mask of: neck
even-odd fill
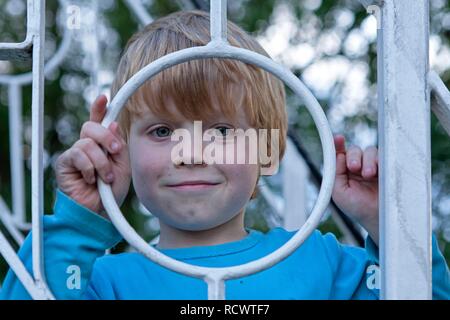
[[[206,230],[195,231],[183,230],[175,228],[166,224],[160,220],[160,239],[157,248],[161,249],[176,248],[181,248],[197,246],[205,246],[216,245],[240,240],[247,236],[247,233],[244,227],[244,210],[243,210],[232,219],[225,223],[216,227]]]

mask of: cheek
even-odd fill
[[[242,164],[238,165],[219,165],[220,169],[224,174],[228,182],[229,186],[236,197],[241,197],[250,198],[250,197],[254,190],[258,176],[258,166],[255,164]]]
[[[168,166],[170,159],[170,151],[168,157],[165,148],[161,147],[150,146],[148,143],[142,142],[133,144],[130,148],[130,162],[132,173],[133,184],[135,189],[138,194],[142,194],[143,191],[147,190],[147,191],[155,188],[158,182],[158,177],[161,176]]]

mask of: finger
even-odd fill
[[[346,153],[345,142],[345,137],[342,135],[335,135],[334,137],[334,141],[335,145],[336,153]]]
[[[111,158],[114,163],[117,164],[126,164],[129,162],[128,159],[127,144],[123,137],[121,133],[120,128],[117,122],[112,122],[109,127],[109,129],[114,135],[121,143],[121,147],[120,152],[113,154],[111,154]]]
[[[363,155],[362,176],[365,178],[372,178],[372,177],[376,176],[378,170],[377,165],[378,151],[376,147],[369,147],[364,151]]]
[[[106,112],[106,107],[107,99],[105,95],[100,95],[94,102],[92,106],[91,105],[90,116],[90,121],[100,123],[103,119]]]
[[[126,144],[126,142],[124,138],[123,132],[120,127],[118,123],[114,121],[110,124],[109,128],[115,136],[122,144]]]
[[[120,128],[117,122],[112,122],[109,128],[114,135],[121,143],[121,147],[120,152],[114,153],[116,154],[111,154],[111,160],[116,164],[127,164],[129,163],[128,158],[127,146],[126,142],[121,135]]]
[[[96,171],[102,179],[104,181],[108,183],[113,182],[114,178],[112,167],[112,165],[107,157],[105,153],[99,146],[99,145],[92,140],[88,138],[80,140],[76,143],[76,146],[84,151],[89,158],[93,165]]]
[[[96,180],[94,166],[88,156],[81,149],[77,148],[71,148],[69,154],[68,158],[72,166],[81,173],[85,181],[89,184],[94,184]]]
[[[348,185],[348,177],[346,163],[346,158],[345,154],[341,153],[338,153],[336,157],[336,174],[335,183],[334,185],[335,189],[340,190]]]
[[[343,175],[347,174],[346,155],[343,153],[338,153],[336,156],[336,175]]]
[[[111,130],[105,128],[98,123],[90,121],[83,123],[80,135],[80,139],[84,139],[88,138],[93,140],[99,145],[100,145],[110,153],[113,154],[120,152],[122,146],[122,142],[115,136]]]
[[[346,159],[345,140],[344,136],[340,135],[336,135],[335,137],[334,135],[334,140],[336,151],[336,174],[337,176],[341,175],[345,175],[347,172]]]
[[[356,173],[360,172],[362,164],[362,151],[359,147],[355,146],[352,146],[348,148],[346,155],[347,166],[350,171],[354,173]]]

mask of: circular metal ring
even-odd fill
[[[231,46],[222,42],[212,42],[205,46],[188,48],[169,54],[158,59],[146,66],[130,78],[118,92],[110,104],[102,124],[104,127],[108,127],[116,118],[130,96],[146,81],[160,72],[173,66],[190,60],[212,58],[232,59],[255,65],[273,74],[285,83],[294,93],[303,98],[304,102],[314,121],[319,133],[324,157],[324,170],[323,179],[317,200],[309,217],[303,226],[282,246],[265,257],[243,264],[231,267],[221,268],[212,268],[193,265],[176,260],[165,255],[149,245],[130,225],[124,217],[117,204],[110,186],[98,178],[99,193],[104,206],[113,224],[128,243],[145,256],[155,262],[169,269],[182,274],[211,281],[234,279],[248,275],[267,269],[288,256],[303,243],[318,225],[330,201],[334,181],[336,166],[334,140],[327,119],[318,101],[300,80],[288,69],[276,63],[269,58],[246,49]]]

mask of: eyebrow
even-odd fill
[[[134,122],[135,125],[137,130],[142,130],[146,128],[151,125],[162,123],[165,123],[173,125],[176,127],[181,126],[183,121],[179,121],[175,119],[171,118],[167,119],[163,119],[159,117],[152,115],[150,115],[146,114],[148,115],[137,116]]]
[[[150,117],[147,112],[147,115],[135,115],[136,122],[143,122],[151,120],[162,120],[157,117],[152,115]]]
[[[176,126],[180,126],[186,121],[192,122],[195,121],[201,121],[200,119],[194,120],[188,120],[182,116],[178,119],[173,117],[161,118],[149,111],[135,116],[134,124],[139,127],[144,126],[151,122],[153,124],[166,122],[172,124]],[[239,116],[235,119],[228,118],[220,111],[216,110],[211,117],[202,122],[205,124],[209,124],[214,122],[223,123],[228,123],[232,125],[241,128],[243,128],[250,124],[242,123]]]
[[[151,120],[154,121],[160,121],[164,122],[166,121],[170,122],[179,123],[183,122],[187,119],[182,116],[178,118],[170,117],[169,119],[167,118],[161,118],[157,116],[153,115],[149,115],[149,113],[144,114],[146,115],[136,115],[135,118],[135,122],[146,122]],[[212,122],[216,119],[219,121],[225,121],[232,120],[225,117],[224,117],[222,113],[218,112],[217,112],[208,119],[206,120]],[[191,121],[202,121],[199,119],[197,120],[188,120]]]

